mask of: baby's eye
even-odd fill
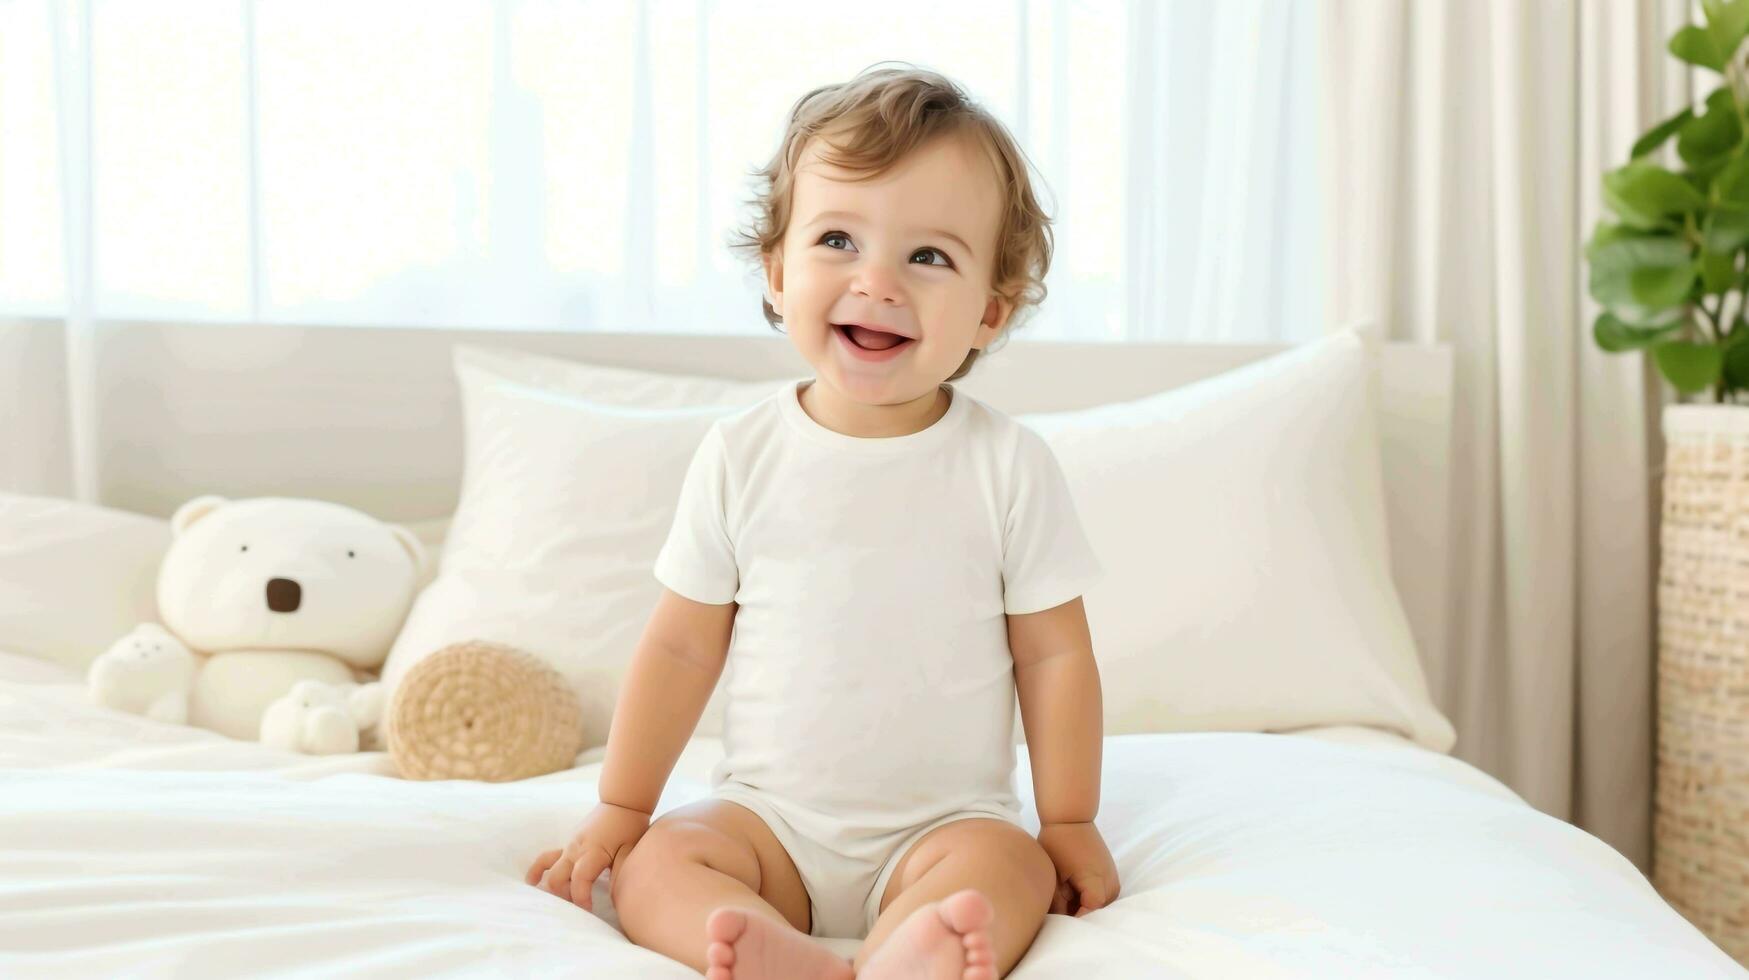
[[[933,254],[941,257],[940,267],[952,267],[951,261],[946,255],[938,249],[930,247],[921,249],[914,253],[912,257],[925,254]],[[848,243],[850,238],[842,232],[833,231],[825,233],[818,242],[836,250],[845,250],[827,243],[833,239],[841,239]],[[939,264],[934,262],[921,263],[931,266]]]

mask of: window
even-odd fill
[[[91,314],[104,318],[726,333],[765,331],[755,271],[726,247],[755,185],[747,173],[774,152],[789,106],[812,86],[847,79],[876,61],[901,60],[946,73],[1010,127],[1042,177],[1041,202],[1058,219],[1047,303],[1021,333],[1047,339],[1288,341],[1320,334],[1315,25],[1308,1],[1087,3],[1053,0],[888,3],[873,12],[788,0],[768,2],[334,2],[14,0],[0,9],[0,313],[61,316],[76,308],[69,283],[89,282]]]

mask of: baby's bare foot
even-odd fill
[[[928,978],[932,980],[995,980],[997,974],[991,932],[995,912],[989,900],[976,890],[966,889],[913,911],[873,954],[857,977],[861,980]]]
[[[762,915],[731,907],[715,909],[707,921],[707,980],[759,980],[764,977],[785,980],[849,980],[855,975],[850,963],[795,929]]]

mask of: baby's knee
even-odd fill
[[[1058,878],[1054,863],[1037,839],[1023,832],[1022,836],[1027,840],[1016,848],[1022,874],[1033,896],[1047,908],[1056,890]]]
[[[634,845],[610,883],[610,892],[615,908],[623,914],[628,905],[637,907],[646,895],[659,900],[660,896],[672,894],[677,882],[695,876],[700,867],[722,872],[745,882],[758,882],[757,859],[729,834],[708,824],[680,817],[671,817],[656,821]]]
[[[1020,827],[990,822],[968,823],[968,840],[959,843],[957,849],[988,869],[1002,882],[1001,890],[1011,894],[1029,896],[1034,904],[1047,909],[1057,884],[1056,869],[1050,857],[1035,837]]]
[[[616,871],[610,884],[610,893],[616,908],[622,912],[647,891],[662,891],[665,882],[673,876],[681,865],[688,863],[694,833],[676,826],[676,820],[658,820],[637,841]]]

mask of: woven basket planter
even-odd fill
[[[1749,407],[1693,404],[1665,406],[1662,428],[1667,442],[1658,591],[1658,727],[1655,782],[1653,882],[1658,891],[1690,921],[1737,961],[1749,964]]]

